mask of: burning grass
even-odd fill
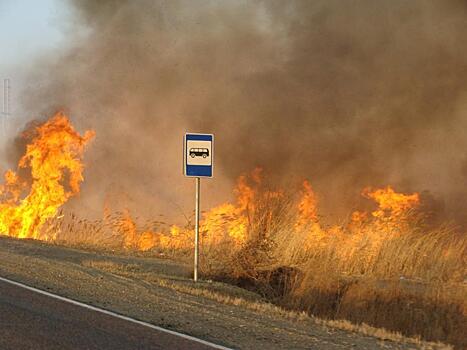
[[[467,240],[465,235],[448,226],[429,225],[418,194],[399,193],[391,187],[363,190],[362,195],[376,204],[373,212],[354,211],[342,225],[326,226],[320,222],[318,198],[309,182],[305,180],[300,190],[295,191],[273,188],[264,184],[261,178],[261,170],[257,169],[251,175],[239,177],[235,191],[236,202],[223,204],[204,213],[201,225],[201,269],[205,277],[233,282],[246,288],[251,288],[280,305],[331,319],[347,319],[359,323],[366,323],[430,340],[447,341],[461,347],[467,346],[463,331],[466,320],[466,272]],[[31,169],[31,182],[26,181],[10,169],[5,174],[5,183],[0,189],[0,233],[13,237],[41,239],[65,244],[135,252],[161,253],[182,258],[191,257],[193,244],[193,229],[190,223],[182,227],[158,221],[138,222],[129,211],[113,212],[107,207],[101,220],[91,221],[60,212],[60,207],[70,198],[78,193],[83,171],[82,159],[84,148],[94,133],[88,132],[82,137],[75,131],[66,116],[59,113],[34,131],[25,154],[19,162],[19,167]]]
[[[414,337],[437,341],[447,341],[461,348],[466,345],[462,330],[466,320],[466,297],[465,274],[467,243],[466,236],[448,226],[430,227],[420,206],[419,195],[398,193],[390,187],[378,190],[365,189],[362,194],[376,203],[372,212],[354,212],[344,224],[337,226],[323,226],[319,221],[317,197],[307,181],[296,194],[263,186],[257,171],[253,177],[241,176],[236,190],[237,202],[224,204],[204,213],[201,228],[201,269],[206,278],[228,281],[260,293],[266,298],[287,309],[301,311],[331,320],[347,319],[356,324],[368,324]],[[63,226],[68,219],[62,219],[55,236],[67,244],[85,242],[119,250],[144,251],[148,254],[160,253],[186,260],[191,259],[193,232],[192,226],[180,227],[159,222],[136,223],[128,211],[113,214],[93,223],[71,220],[71,226]],[[95,241],[99,236],[103,242]]]
[[[366,323],[426,339],[447,341],[461,348],[467,346],[464,334],[467,289],[465,284],[467,248],[466,236],[451,227],[430,227],[421,208],[419,195],[398,193],[390,187],[377,190],[364,189],[363,196],[375,201],[377,207],[371,212],[354,212],[346,224],[324,227],[318,220],[316,198],[309,183],[305,182],[298,196],[268,189],[253,181],[256,186],[249,189],[255,194],[242,213],[247,223],[245,227],[245,241],[236,246],[229,244],[230,250],[221,244],[212,245],[210,238],[205,241],[203,265],[205,274],[232,281],[249,288],[253,288],[283,306],[330,319],[347,319],[358,324]],[[218,231],[205,234],[229,238],[229,224],[216,224]]]

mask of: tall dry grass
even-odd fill
[[[89,248],[101,250],[120,251],[141,251],[147,245],[152,248],[159,243],[156,239],[162,236],[166,237],[166,241],[170,241],[170,226],[162,220],[141,220],[137,217],[131,217],[128,211],[108,213],[102,219],[90,220],[79,217],[72,213],[65,213],[61,212],[55,217],[49,220],[44,227],[42,236],[43,240],[65,245]]]
[[[304,225],[299,225],[296,195],[259,189],[243,214],[246,218],[246,239],[239,245],[226,232],[230,225],[220,220],[214,231],[205,234],[226,238],[213,244],[207,238],[202,247],[202,266],[204,274],[213,278],[231,281],[247,288],[251,288],[280,304],[289,308],[307,311],[312,314],[330,319],[345,319],[401,332],[410,336],[420,336],[428,340],[447,341],[461,348],[466,346],[465,329],[467,310],[467,287],[465,283],[467,260],[467,236],[450,226],[428,227],[421,212],[409,210],[394,217],[371,217],[362,222],[349,221],[339,226],[322,227],[317,220],[310,220]],[[238,222],[237,217],[227,217],[226,221]]]

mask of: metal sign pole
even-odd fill
[[[213,178],[213,164],[214,142],[214,134],[185,133],[184,138],[183,150],[184,168],[184,175],[188,177],[195,177],[196,190],[195,199],[195,228],[194,251],[194,260],[193,279],[196,283],[198,279],[199,255],[199,251],[200,211],[200,182],[202,177]]]
[[[194,282],[197,282],[198,278],[198,274],[199,252],[199,229],[200,207],[200,177],[196,177],[196,181],[195,210],[195,236],[194,259]]]

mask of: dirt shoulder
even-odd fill
[[[103,308],[160,326],[233,348],[248,349],[391,349],[445,348],[426,343],[412,343],[401,337],[400,341],[390,341],[332,327],[324,322],[302,315],[286,311],[264,302],[258,295],[226,284],[211,282],[191,283],[189,268],[169,260],[127,255],[114,255],[74,249],[26,240],[22,241],[0,237],[0,276],[14,280],[89,304]],[[385,333],[381,330],[380,337],[384,338]]]

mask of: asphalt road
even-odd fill
[[[174,349],[213,350],[212,346],[154,329],[132,322],[53,298],[0,280],[0,350],[13,350],[32,349],[36,350],[73,349],[85,350],[152,349]]]

